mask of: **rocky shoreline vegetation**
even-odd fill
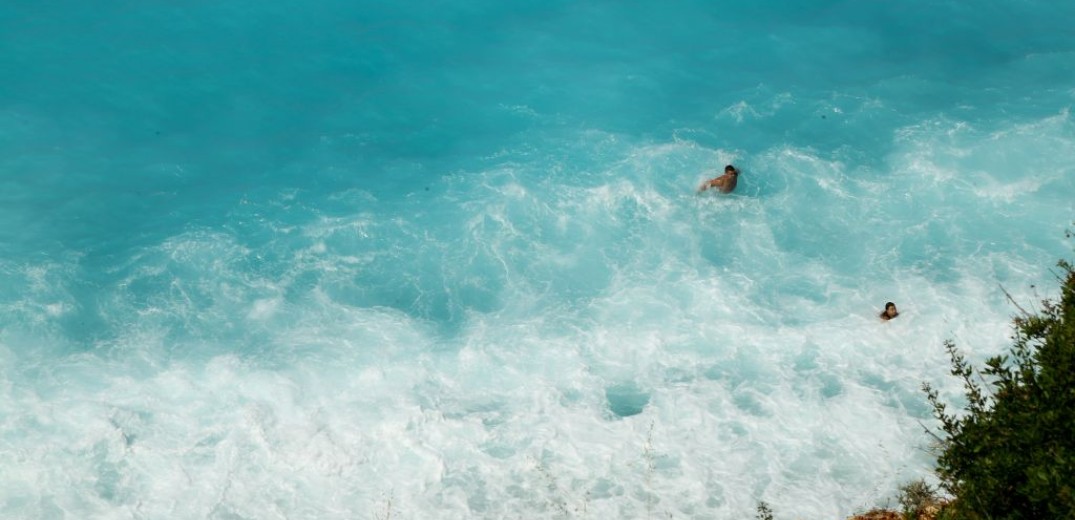
[[[852,517],[846,520],[977,520],[990,519],[1033,520],[1075,518],[1075,267],[1067,261],[1059,261],[1060,300],[1044,299],[1032,313],[1007,296],[1019,313],[1013,320],[1013,344],[1007,353],[989,358],[981,369],[970,364],[951,341],[944,343],[951,360],[951,374],[963,381],[966,404],[954,414],[927,383],[923,387],[939,428],[935,433],[938,455],[935,471],[941,486],[938,490],[920,480],[901,487],[899,495],[900,510],[878,508]],[[773,516],[763,504],[759,506],[758,520],[773,520]]]

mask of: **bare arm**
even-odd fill
[[[708,180],[702,183],[699,187],[698,192],[702,192],[709,188],[714,187],[721,187],[724,183],[726,177],[723,176]]]

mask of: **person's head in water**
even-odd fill
[[[880,314],[880,318],[887,321],[898,316],[899,314],[896,305],[892,302],[886,302],[884,310]]]
[[[733,165],[729,164],[724,167],[724,174],[716,178],[705,181],[698,187],[698,192],[703,192],[710,188],[716,188],[722,193],[730,193],[735,189],[739,172]]]

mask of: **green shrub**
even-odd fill
[[[909,483],[900,487],[900,493],[898,499],[900,503],[903,514],[905,518],[918,518],[921,513],[931,506],[937,507],[940,502],[935,489],[924,481],[920,479]]]
[[[772,511],[769,505],[766,502],[762,501],[758,503],[756,510],[756,520],[772,520],[774,519]]]
[[[973,368],[950,341],[945,344],[951,358],[952,374],[962,379],[968,401],[964,413],[950,414],[935,390],[926,384],[924,389],[943,430],[937,473],[943,488],[954,497],[949,513],[956,519],[1028,519],[1075,518],[1075,314],[1075,274],[1070,263],[1062,262],[1060,302],[1045,300],[1036,315],[1024,311],[1015,321],[1014,343],[1007,354],[988,359],[981,370]]]

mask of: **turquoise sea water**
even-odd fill
[[[1007,346],[1013,298],[1025,307],[1055,292],[1052,264],[1073,254],[1065,232],[1075,220],[1075,4],[1042,1],[764,2],[459,1],[390,5],[380,2],[12,2],[0,8],[0,518],[412,518],[745,518],[766,500],[781,518],[836,518],[889,502],[899,484],[931,474],[923,380],[957,398],[941,343],[952,338],[976,361]],[[730,162],[744,171],[736,193],[725,198],[693,191]],[[882,324],[875,316],[889,299],[902,309],[898,320]]]

